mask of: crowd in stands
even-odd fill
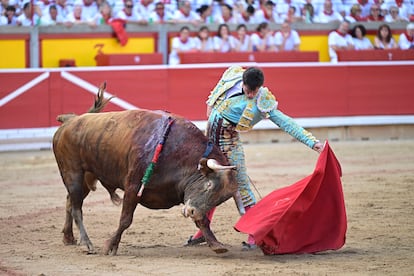
[[[110,19],[121,19],[129,23],[143,25],[157,23],[188,23],[196,26],[212,24],[225,24],[229,25],[248,24],[295,22],[317,23],[340,22],[345,19],[352,23],[357,22],[380,21],[385,23],[414,21],[414,0],[0,0],[0,25],[19,25],[23,26],[44,25],[53,25],[58,24],[70,26],[74,24],[86,24],[93,26],[107,23]]]
[[[336,51],[350,49],[391,49],[395,48],[414,49],[414,23],[410,23],[414,18],[414,0],[160,0],[106,0],[0,0],[0,25],[34,26],[61,25],[68,26],[83,24],[93,27],[119,20],[126,24],[136,24],[140,25],[185,23],[177,36],[172,39],[169,64],[179,64],[179,52],[196,52],[269,51],[285,51],[298,50],[301,42],[298,32],[291,28],[291,23],[297,22],[312,23],[326,23],[335,22],[339,23],[339,28],[328,35],[328,44],[331,61],[337,61]],[[373,43],[366,36],[366,29],[360,22],[369,22],[372,21],[382,22]],[[398,41],[394,40],[389,24],[393,22],[407,22],[407,30],[399,36]],[[192,37],[189,26],[200,28],[197,35]],[[280,30],[273,30],[269,27],[271,23],[281,24]],[[246,26],[252,24],[258,27],[249,33]],[[236,34],[230,32],[229,26],[237,26]],[[210,30],[211,24],[219,24],[218,30]],[[350,23],[356,24],[350,31]]]

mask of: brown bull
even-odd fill
[[[83,201],[90,191],[95,189],[97,179],[106,188],[115,204],[123,203],[119,227],[105,245],[104,254],[116,254],[123,231],[127,229],[132,222],[134,212],[138,203],[150,209],[166,209],[184,203],[183,214],[192,218],[197,226],[202,230],[208,244],[217,254],[228,251],[215,237],[210,229],[209,222],[205,215],[207,211],[235,195],[237,186],[233,170],[224,156],[215,145],[208,154],[208,159],[202,157],[208,147],[208,141],[204,134],[188,120],[168,113],[143,110],[133,110],[117,112],[98,113],[110,99],[104,100],[103,96],[105,85],[101,85],[94,105],[88,113],[78,116],[70,114],[58,116],[58,120],[63,123],[53,137],[53,149],[60,172],[67,191],[66,218],[63,230],[65,244],[74,244],[73,227],[73,219],[80,230],[80,243],[86,244],[89,252],[95,251],[85,229],[82,218],[82,209]],[[155,149],[165,134],[166,123],[172,117],[173,122],[154,169],[140,197],[139,194],[144,174],[152,160]],[[116,193],[116,188],[125,191],[122,201]]]

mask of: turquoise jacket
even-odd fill
[[[212,91],[206,103],[213,108],[209,120],[211,120],[217,116],[221,116],[236,125],[236,131],[241,132],[245,132],[251,130],[253,126],[263,119],[267,118],[293,137],[312,148],[318,140],[309,132],[297,124],[294,120],[277,109],[277,101],[271,92],[265,87],[261,87],[255,97],[251,99],[244,95],[234,97],[226,98],[226,91],[231,88],[242,80],[243,68],[238,66],[233,66],[226,70],[220,80]]]

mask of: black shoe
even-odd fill
[[[257,245],[253,244],[249,244],[249,243],[243,241],[242,244],[242,251],[246,251],[253,250],[257,248]]]
[[[206,242],[206,241],[204,237],[205,236],[198,237],[200,238],[193,239],[193,236],[190,236],[188,240],[184,245],[185,246],[193,246],[198,245],[202,243]]]

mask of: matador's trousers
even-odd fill
[[[230,164],[231,165],[236,166],[236,177],[238,184],[238,189],[240,193],[244,207],[251,206],[256,204],[256,199],[254,194],[251,189],[251,183],[246,171],[244,150],[241,142],[239,133],[235,130],[235,126],[230,122],[216,113],[215,116],[210,116],[207,127],[207,135],[212,142],[217,145],[227,158]]]

